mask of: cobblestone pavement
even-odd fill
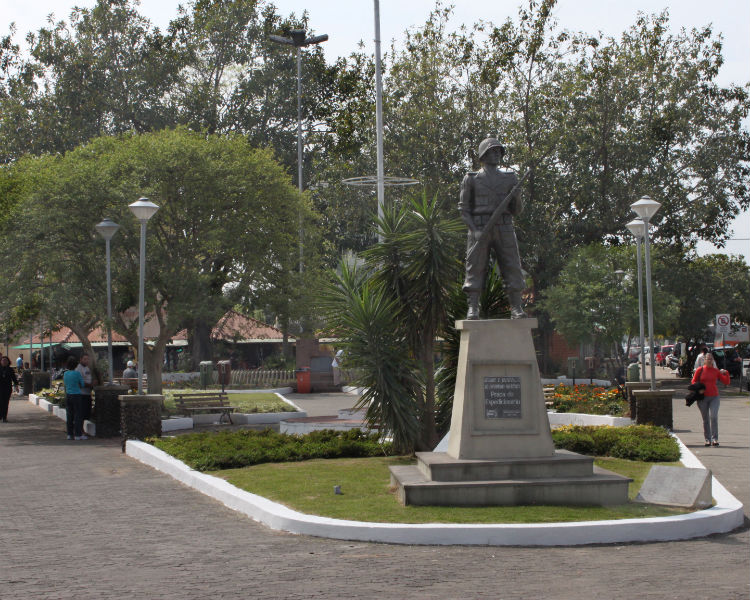
[[[588,598],[625,599],[749,599],[750,537],[747,527],[733,533],[683,542],[560,548],[437,547],[374,544],[320,539],[272,531],[120,453],[119,440],[66,441],[62,422],[22,399],[12,400],[8,423],[0,426],[0,595],[4,599],[124,599],[263,598],[492,599],[505,598],[577,600]],[[701,456],[730,490],[736,478],[742,501],[748,500],[748,403],[746,399],[724,400],[721,408],[722,446],[710,456]],[[689,442],[701,428],[698,415],[677,410],[676,426]]]

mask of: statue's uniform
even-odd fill
[[[500,219],[486,238],[476,246],[470,229],[468,233],[466,263],[466,278],[463,288],[465,292],[480,292],[484,284],[488,266],[490,249],[494,252],[507,292],[521,292],[526,286],[522,272],[517,242],[513,222],[513,215],[519,213],[522,207],[522,199],[518,188],[514,193]],[[514,172],[504,172],[496,169],[488,173],[483,169],[477,172],[470,172],[463,178],[458,209],[465,216],[469,216],[477,229],[482,231],[496,208],[519,181]]]

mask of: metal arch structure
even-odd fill
[[[377,186],[380,180],[382,179],[384,187],[403,187],[417,185],[420,183],[418,180],[406,177],[388,176],[384,176],[380,178],[376,175],[370,175],[366,176],[362,176],[349,178],[342,180],[343,184],[351,186],[360,187]]]

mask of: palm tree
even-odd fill
[[[435,417],[435,339],[449,325],[448,308],[452,290],[457,286],[461,272],[461,236],[464,226],[458,219],[447,219],[442,215],[436,199],[429,201],[425,194],[399,208],[389,209],[378,223],[384,242],[363,253],[365,268],[359,269],[344,265],[324,294],[324,307],[331,327],[343,341],[349,365],[359,368],[363,375],[359,385],[372,386],[363,402],[375,400],[377,405],[368,407],[368,418],[381,417],[380,426],[398,436],[405,449],[432,450],[438,441]]]

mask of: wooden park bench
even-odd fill
[[[228,400],[227,394],[220,392],[210,393],[174,393],[174,399],[178,412],[187,416],[191,416],[196,413],[220,413],[220,424],[225,414],[228,419],[230,424],[233,424],[231,413],[235,411],[236,407],[230,406]]]
[[[132,378],[118,377],[120,378],[114,378],[115,383],[128,386],[132,390],[138,390],[138,377]],[[146,389],[147,385],[147,377],[144,373],[142,383],[143,389]]]

